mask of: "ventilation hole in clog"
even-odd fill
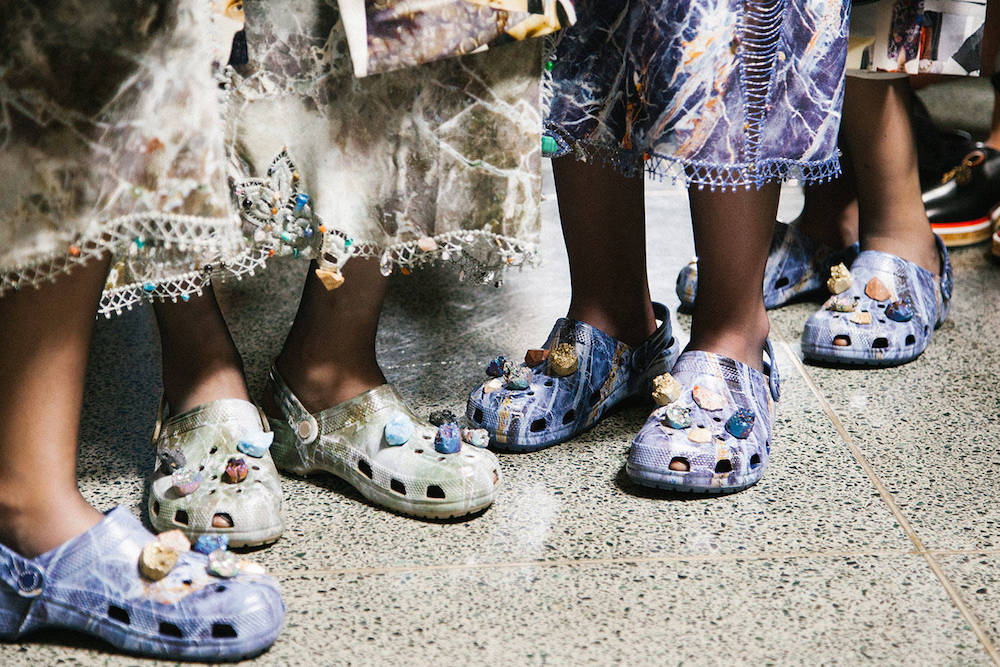
[[[529,391],[525,394],[528,396],[533,396],[535,395],[534,391]]]
[[[234,525],[232,517],[227,513],[217,513],[213,515],[212,522],[212,526],[218,528],[232,528]]]
[[[883,303],[879,303],[878,306],[880,308],[884,309],[886,306],[887,305]]]
[[[550,379],[545,381],[544,386],[548,387],[552,387],[554,384],[554,382]]]
[[[686,472],[690,470],[689,460],[683,457],[675,457],[670,460],[669,469],[673,471]]]
[[[765,444],[766,451],[769,455],[770,451],[770,445],[769,441]]]
[[[189,518],[188,513],[184,510],[177,510],[174,518],[174,522],[185,526],[189,524]]]
[[[154,501],[153,506],[153,513],[158,516],[160,511],[160,505],[158,501]]]
[[[428,498],[443,499],[446,497],[444,491],[440,486],[436,485],[427,486],[427,490],[426,494]]]
[[[494,485],[498,484],[499,480],[499,474],[498,472],[495,468],[492,472],[493,479],[493,483]]]
[[[547,423],[546,419],[540,418],[533,421],[530,426],[530,432],[537,433],[543,431],[546,427]]]
[[[483,419],[483,413],[481,409],[477,408],[474,412],[473,416],[473,420],[478,423],[481,423]]]
[[[227,589],[226,585],[221,584],[215,587],[215,592],[220,593],[225,592]]]
[[[216,493],[216,489],[213,489],[209,491],[209,495],[214,495]]]
[[[761,461],[759,454],[754,453],[749,461],[750,468],[754,468],[760,465]]]
[[[182,584],[186,586],[190,586],[193,585],[193,580],[189,579],[186,579],[182,581]]]
[[[715,468],[715,473],[727,473],[732,472],[733,468],[731,461],[728,459],[722,459],[717,462]]]
[[[130,618],[128,612],[124,609],[115,605],[110,605],[107,611],[107,615],[114,620],[126,625],[130,625]]]
[[[439,461],[437,462],[442,462],[446,460],[446,457],[444,456],[439,456],[437,460]]]
[[[218,450],[219,449],[215,446],[213,446],[210,450],[209,454],[215,454]]]
[[[887,338],[883,337],[879,337],[874,339],[872,343],[872,349],[887,349],[889,346],[889,342]]]
[[[212,481],[214,481],[218,479],[218,477],[217,475],[213,475],[211,478]]]
[[[430,435],[426,434],[422,437],[426,440],[431,440],[432,438]]]
[[[835,346],[846,347],[851,345],[851,338],[847,335],[838,335],[833,338],[833,343]]]
[[[928,327],[925,325],[923,328],[923,333],[925,336],[928,332]]]
[[[260,470],[260,467],[255,465],[251,467],[253,470],[258,471]]]
[[[601,398],[601,393],[599,389],[593,392],[590,396],[590,400],[591,404],[596,404],[600,402]]]
[[[562,421],[563,425],[567,425],[571,423],[575,420],[575,410],[571,409],[564,414]]]
[[[905,345],[912,345],[915,343],[915,339],[914,335],[910,334],[906,336],[905,341]]]
[[[230,624],[222,623],[214,623],[212,626],[212,638],[222,639],[237,638],[237,632]]]
[[[717,422],[721,422],[721,418],[719,417],[713,417],[713,421]]]
[[[404,483],[396,479],[391,479],[390,484],[391,490],[402,495],[406,495],[406,489]]]
[[[199,471],[203,471],[204,469],[204,465],[200,465],[199,467]]]
[[[358,470],[369,479],[372,479],[372,469],[370,465],[367,461],[363,459],[359,459],[357,465]]]
[[[881,323],[885,323],[885,319],[883,318],[878,318],[878,321]]]
[[[785,276],[781,276],[774,284],[774,289],[780,289],[785,287],[789,285],[790,283],[789,279]]]
[[[163,621],[159,625],[159,634],[179,638],[183,638],[183,634],[180,628],[175,624]]]
[[[425,450],[421,449],[417,449],[413,451],[416,454],[423,454]]]

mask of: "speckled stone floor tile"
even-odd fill
[[[982,628],[995,644],[1000,643],[1000,552],[995,551],[991,553],[956,554],[938,555],[937,557],[945,573],[955,584],[963,599],[978,619]]]
[[[759,485],[736,496],[707,499],[677,498],[632,487],[621,471],[629,443],[650,406],[630,405],[571,443],[529,455],[500,455],[506,485],[494,508],[469,521],[437,523],[404,518],[373,507],[336,478],[283,479],[288,531],[276,545],[251,554],[281,579],[289,606],[286,632],[261,664],[547,664],[629,662],[635,664],[801,663],[980,664],[988,656],[839,434],[783,346],[778,346],[784,389],[779,405],[771,467]],[[957,253],[959,295],[954,323],[941,331],[925,358],[910,367],[868,374],[807,368],[927,543],[942,546],[989,546],[996,515],[991,503],[989,468],[996,465],[996,345],[980,332],[995,331],[998,317],[981,299],[996,293],[998,274],[968,253]],[[462,414],[466,393],[481,380],[484,361],[497,352],[515,354],[540,343],[569,300],[569,279],[552,196],[546,203],[542,266],[509,275],[502,289],[459,283],[448,269],[394,278],[377,345],[386,373],[421,414],[446,406]],[[79,467],[82,493],[101,509],[121,503],[142,516],[152,448],[149,440],[159,392],[158,348],[149,308],[98,325],[89,371]],[[245,361],[251,390],[256,392],[294,314],[304,266],[280,260],[271,272],[219,290]],[[649,269],[653,295],[674,310],[676,273],[693,254],[686,197],[676,186],[649,184]],[[80,637],[52,632],[25,644],[0,645],[0,664],[135,664]],[[774,313],[774,329],[793,346],[811,306],[799,305]],[[959,584],[992,578],[992,566],[970,564],[948,570]],[[797,189],[786,188],[780,218],[791,219],[802,202]],[[675,337],[686,343],[689,317],[673,315]],[[961,418],[963,437],[944,437]]]
[[[292,610],[283,638],[261,662],[308,661],[361,664],[382,663],[387,655],[400,664],[641,664],[645,665],[780,664],[856,664],[867,661],[894,664],[986,664],[975,637],[943,595],[922,559],[910,556],[860,556],[746,560],[649,562],[538,567],[479,568],[289,577],[282,582]]]
[[[926,547],[933,549],[992,549],[1000,546],[1000,510],[995,501],[995,472],[1000,462],[1000,394],[997,390],[997,379],[1000,375],[1000,349],[995,332],[1000,331],[1000,312],[995,308],[1000,291],[1000,269],[987,259],[983,245],[953,251],[956,286],[950,318],[937,331],[925,353],[914,362],[894,368],[870,370],[834,368],[810,365],[805,368],[841,419],[851,437],[870,459],[878,474],[908,516]],[[797,351],[802,327],[815,305],[799,304],[774,312],[772,322]]]

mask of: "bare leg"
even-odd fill
[[[807,186],[804,192],[804,206],[798,222],[800,230],[809,236],[833,248],[847,247],[858,241],[858,206],[853,169],[849,158],[845,154],[841,161],[843,174],[838,178],[830,182]]]
[[[583,321],[628,344],[639,344],[656,329],[647,279],[646,261],[644,185],[642,175],[628,179],[612,168],[563,158],[553,161],[564,238],[570,262],[572,294],[568,317]]]
[[[344,267],[345,284],[335,290],[327,291],[310,267],[295,320],[276,363],[281,375],[309,411],[316,412],[340,403],[386,382],[376,360],[375,343],[379,319],[388,283],[379,270],[378,261],[354,259]],[[264,410],[273,418],[280,413],[268,395],[263,402]]]
[[[778,202],[779,187],[776,183],[761,188],[734,192],[714,192],[691,187],[689,193],[696,251],[698,258],[698,292],[692,320],[691,339],[687,349],[709,351],[738,360],[758,370],[762,369],[762,348],[769,331],[769,323],[763,300],[763,280]]]
[[[908,81],[904,79],[877,80],[848,77],[847,81],[842,130],[846,145],[852,157],[859,204],[859,229],[862,248],[886,252],[914,262],[935,274],[940,272],[939,261],[931,229],[922,204],[915,146],[910,121]]]
[[[39,555],[88,530],[102,519],[102,515],[85,502],[76,484],[77,444],[87,359],[97,306],[107,268],[107,261],[96,261],[37,289],[28,288],[0,297],[0,375],[4,380],[4,390],[0,394],[0,541],[28,558]]]
[[[179,414],[202,404],[224,398],[250,400],[245,383],[242,362],[210,285],[202,296],[193,297],[186,303],[159,302],[155,307],[161,342],[164,392],[172,414]]]

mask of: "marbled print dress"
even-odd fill
[[[245,1],[249,62],[232,80],[231,147],[234,188],[247,230],[259,246],[276,253],[319,258],[322,271],[339,279],[339,269],[353,257],[378,258],[385,275],[439,259],[457,261],[471,277],[493,280],[498,269],[533,259],[539,229],[541,114],[541,48],[538,40],[356,80],[335,0]]]
[[[213,3],[203,0],[164,0],[139,2],[120,0],[0,0],[0,197],[0,296],[10,290],[39,284],[97,256],[111,254],[112,264],[100,310],[108,315],[148,298],[184,298],[199,290],[212,274],[240,274],[260,263],[262,256],[244,243],[239,218],[232,204],[227,182],[222,99],[216,75],[218,24],[213,18]]]
[[[574,152],[582,159],[605,159],[628,173],[643,168],[649,173],[714,187],[754,186],[790,177],[806,182],[826,179],[840,173],[836,151],[846,58],[849,2],[842,0],[578,0],[578,24],[560,34],[549,65],[547,133],[557,142],[559,154]]]

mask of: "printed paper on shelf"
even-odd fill
[[[978,74],[980,67],[982,39],[985,19],[986,0],[879,0],[870,3],[856,4],[852,11],[851,33],[848,66],[863,71],[908,74],[928,73],[962,75]]]
[[[356,76],[363,77],[484,50],[508,42],[546,35],[573,24],[576,18],[572,0],[338,0]]]

